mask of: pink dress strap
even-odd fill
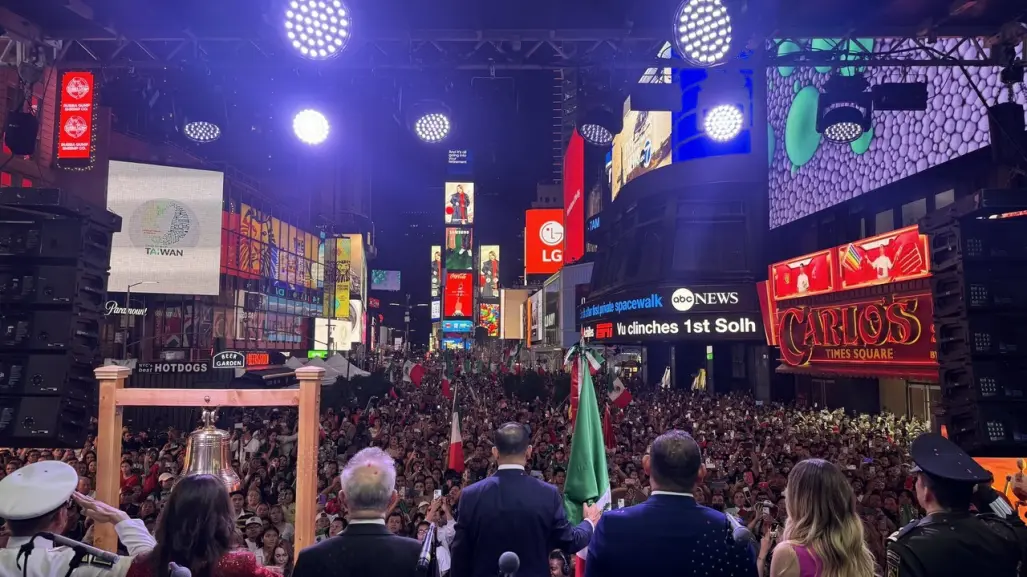
[[[799,573],[800,577],[821,577],[821,563],[814,553],[805,546],[796,544],[792,546],[796,555],[799,567]]]

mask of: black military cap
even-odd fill
[[[974,484],[987,482],[991,479],[992,475],[972,458],[956,444],[936,433],[925,433],[916,438],[912,443],[910,449],[910,455],[916,466],[913,471],[920,471],[940,480],[962,483]]]

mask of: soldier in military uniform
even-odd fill
[[[84,514],[98,523],[108,522],[114,524],[115,531],[131,556],[151,550],[157,544],[141,520],[131,519],[123,511],[77,493],[78,475],[74,468],[63,462],[49,460],[33,463],[17,470],[0,481],[0,518],[6,520],[11,536],[6,547],[0,550],[0,577],[65,577],[76,554],[74,550],[66,547],[56,547],[49,539],[34,536],[42,531],[61,535],[67,520],[67,509],[77,504],[82,507]],[[71,576],[76,577],[120,577],[126,574],[131,563],[131,557],[123,557],[115,564],[86,555]]]
[[[988,482],[990,474],[954,443],[937,434],[929,433],[920,436],[911,444],[910,453],[915,465],[913,472],[916,476],[915,488],[918,501],[928,514],[923,518],[913,521],[889,537],[887,547],[887,577],[964,577],[970,575],[995,576],[1022,576],[1022,555],[1015,531],[1006,521],[990,513],[975,515],[969,512],[976,484]]]

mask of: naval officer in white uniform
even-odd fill
[[[72,549],[65,547],[55,547],[52,541],[36,536],[30,555],[19,558],[19,550],[39,532],[63,533],[67,519],[67,509],[75,503],[82,507],[85,515],[98,523],[106,522],[114,524],[117,535],[128,551],[129,556],[123,557],[114,565],[88,556],[71,575],[75,577],[124,577],[131,563],[131,556],[150,551],[156,544],[142,520],[130,519],[125,512],[77,493],[78,475],[74,468],[62,462],[48,460],[34,463],[21,468],[0,481],[0,517],[6,521],[11,534],[6,548],[0,550],[0,577],[65,577],[74,554]]]

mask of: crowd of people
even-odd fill
[[[909,454],[910,441],[928,428],[924,422],[892,415],[853,415],[842,411],[759,402],[749,397],[634,385],[630,406],[612,409],[606,440],[613,509],[639,504],[649,497],[651,483],[642,462],[655,438],[667,430],[681,430],[691,435],[701,448],[705,474],[696,480],[692,493],[698,503],[737,517],[761,544],[761,559],[775,547],[787,516],[783,493],[791,470],[804,459],[821,458],[837,466],[855,496],[866,545],[878,570],[884,567],[887,536],[924,513],[916,498]],[[340,491],[340,468],[362,449],[378,446],[395,462],[398,499],[386,517],[386,528],[393,534],[423,539],[431,521],[439,525],[439,569],[446,574],[462,488],[497,472],[492,452],[495,428],[508,421],[526,424],[532,448],[524,470],[562,490],[573,430],[565,400],[548,396],[523,400],[504,392],[499,373],[465,374],[456,382],[456,403],[444,396],[437,378],[426,378],[420,386],[399,382],[394,393],[361,407],[354,403],[322,407],[318,478],[317,542],[339,535],[351,521]],[[221,426],[232,430],[233,466],[242,480],[242,488],[230,496],[236,527],[233,547],[250,550],[259,564],[276,574],[289,576],[294,565],[296,428],[295,409],[227,409],[221,416]],[[153,532],[182,470],[187,432],[125,429],[121,467],[121,509]],[[92,497],[96,473],[96,455],[91,439],[79,450],[41,449],[0,450],[1,477],[40,460],[64,461],[78,473],[78,493]],[[452,413],[457,410],[466,459],[463,474],[447,469]],[[74,507],[70,509],[64,535],[89,543],[93,524]],[[569,574],[567,557],[553,553],[550,566],[551,577]],[[597,397],[607,403],[600,384]]]

